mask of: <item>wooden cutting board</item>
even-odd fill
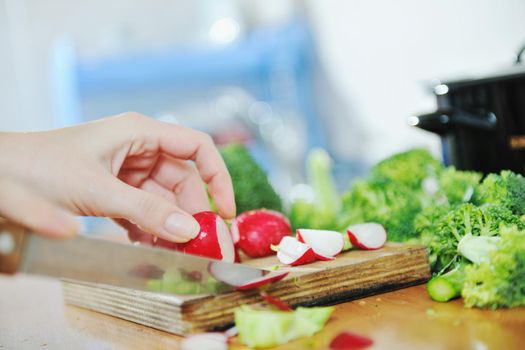
[[[303,266],[281,268],[290,271],[289,276],[265,288],[268,293],[281,299],[293,306],[304,305],[329,305],[425,282],[430,276],[427,253],[425,247],[396,244],[389,244],[381,249],[374,251],[350,251],[342,254],[332,261],[320,261]],[[259,290],[237,291],[215,296],[209,295],[178,296],[76,281],[64,280],[62,284],[66,303],[86,308],[172,333],[182,335],[227,327],[233,323],[233,310],[241,304],[262,304]],[[251,260],[247,264],[267,268],[277,265],[278,261],[275,256]]]

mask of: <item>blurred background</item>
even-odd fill
[[[273,184],[286,200],[294,184],[304,182],[303,163],[309,148],[321,146],[333,156],[336,178],[343,188],[353,178],[363,174],[371,164],[395,152],[418,146],[427,148],[440,157],[440,137],[409,126],[406,119],[412,114],[436,109],[436,99],[432,92],[434,79],[512,65],[517,49],[525,42],[525,0],[507,0],[503,3],[487,0],[400,0],[395,2],[374,0],[326,1],[260,0],[127,0],[74,2],[63,0],[0,0],[0,129],[17,131],[42,130],[70,125],[132,110],[163,120],[200,129],[211,133],[219,144],[235,140],[246,144],[254,156],[267,171]]]

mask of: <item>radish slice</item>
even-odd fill
[[[211,332],[209,333],[200,333],[192,335],[182,340],[180,344],[180,349],[183,350],[226,350],[228,349],[228,337],[222,333]]]
[[[333,260],[335,256],[341,252],[344,246],[344,242],[342,234],[336,231],[309,229],[297,229],[297,240],[311,246],[317,259],[322,260]]]
[[[373,250],[381,248],[385,243],[387,239],[387,235],[385,229],[381,224],[375,223],[364,223],[360,224],[352,225],[347,228],[347,233],[350,241],[355,247],[366,250]]]
[[[274,297],[263,291],[259,293],[263,299],[264,300],[269,304],[274,306],[278,309],[282,311],[293,311],[293,310],[287,303],[280,299],[276,297]]]
[[[348,332],[342,332],[335,337],[330,343],[330,350],[339,350],[360,349],[365,348],[370,346],[373,344],[373,340],[369,338],[359,335]]]
[[[210,273],[214,278],[231,286],[239,290],[246,290],[258,287],[265,284],[277,281],[285,277],[289,272],[269,272],[265,274],[266,271],[264,271],[247,267],[241,268],[244,266],[236,264],[236,269],[228,269],[229,265],[218,262],[212,262],[208,269]]]
[[[313,249],[306,244],[298,241],[297,239],[289,236],[284,236],[278,246],[277,259],[283,264],[294,266],[305,264],[315,261],[316,257]]]

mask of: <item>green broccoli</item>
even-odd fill
[[[336,230],[338,228],[337,223],[337,217],[341,208],[341,200],[336,188],[335,182],[332,175],[331,158],[325,150],[321,149],[314,149],[308,154],[307,165],[307,173],[310,186],[314,193],[314,197],[313,201],[297,200],[291,204],[289,217],[294,229],[302,228]]]
[[[499,174],[489,174],[484,180],[478,189],[475,196],[476,202],[480,204],[487,203],[495,204],[504,206],[511,210],[515,214],[519,216],[525,215],[525,179],[522,175],[513,173],[512,171],[503,171]]]
[[[231,144],[219,149],[224,160],[232,179],[234,190],[237,212],[240,213],[255,209],[264,208],[278,211],[282,211],[282,201],[269,182],[266,174],[250,155],[248,151],[244,146],[237,144]]]
[[[462,295],[466,306],[471,307],[486,307],[491,308],[506,307],[525,306],[525,231],[515,226],[508,228],[502,228],[500,233],[501,239],[496,244],[496,248],[491,251],[487,260],[478,264],[473,264],[467,267],[465,271],[465,280],[462,291]]]
[[[354,183],[350,190],[343,195],[343,213],[340,219],[340,227],[345,229],[348,225],[366,222],[377,222],[382,224],[386,229],[389,241],[405,241],[417,236],[414,226],[414,220],[416,215],[422,210],[421,199],[424,194],[423,192],[401,184],[361,180]]]
[[[477,172],[456,170],[453,166],[451,166],[444,169],[439,175],[438,182],[439,188],[439,192],[445,196],[449,204],[459,204],[471,201],[472,197],[478,186],[482,176],[481,174]]]
[[[458,245],[463,238],[467,236],[493,236],[498,234],[499,230],[500,224],[512,225],[516,225],[521,228],[524,224],[519,217],[515,215],[509,210],[501,206],[488,204],[478,207],[470,203],[466,203],[459,206],[454,209],[442,218],[435,226],[436,230],[429,241],[429,255],[435,259],[432,269],[439,274],[452,268],[464,258],[458,253]]]
[[[421,185],[424,180],[429,177],[438,175],[442,167],[439,161],[434,158],[427,150],[421,149],[414,149],[396,154],[376,164],[372,169],[371,177],[374,182],[393,182],[399,185],[404,185],[417,190],[421,189]]]

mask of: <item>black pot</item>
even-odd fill
[[[525,175],[525,66],[518,63],[523,50],[518,54],[517,64],[511,69],[480,77],[446,81],[435,84],[433,91],[436,96],[438,108],[435,112],[409,118],[409,124],[439,134],[442,140],[443,150],[443,158],[446,165],[455,165],[458,169],[479,171],[484,173],[495,172],[505,169],[509,169]]]

